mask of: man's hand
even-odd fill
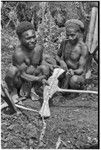
[[[67,70],[67,66],[65,62],[62,60],[60,62],[60,67],[65,70]]]
[[[18,65],[18,69],[21,71],[25,71],[26,70],[28,66],[24,63],[22,63],[19,67]]]
[[[44,85],[48,85],[49,87],[49,84],[47,80],[46,79],[42,79],[42,84]]]
[[[74,70],[73,69],[69,69],[68,71],[71,76],[75,75],[74,74]]]
[[[35,67],[31,65],[27,68],[26,73],[29,74],[33,74],[34,70],[35,72]]]
[[[51,71],[52,71],[56,68],[60,68],[59,67],[58,65],[51,65],[49,66]]]
[[[45,79],[45,75],[40,75],[42,76],[36,77],[37,79],[37,81],[42,82],[43,79]]]

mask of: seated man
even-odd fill
[[[30,81],[30,80],[34,82],[42,82],[42,80],[47,78],[49,74],[49,69],[48,65],[41,65],[42,61],[43,50],[42,45],[37,44],[36,41],[35,31],[33,26],[30,22],[26,22],[24,21],[19,24],[16,30],[16,32],[18,36],[20,43],[21,44],[17,46],[15,51],[12,57],[12,65],[9,69],[6,75],[5,80],[7,84],[10,93],[11,93],[15,90],[13,89],[17,89],[17,92],[20,96],[20,90],[22,86],[25,81],[21,76],[23,75],[26,78]],[[37,74],[36,76],[33,72],[34,71],[39,67]],[[31,74],[32,71],[32,76]]]
[[[60,80],[63,82],[61,82],[62,88],[80,89],[81,89],[85,80],[86,66],[87,65],[88,49],[86,45],[83,41],[83,33],[84,27],[83,23],[79,20],[75,19],[71,19],[66,22],[66,37],[65,41],[62,41],[61,45],[56,57],[57,63],[59,63],[61,67],[67,71],[66,76],[66,77]],[[68,73],[69,71],[69,75]]]

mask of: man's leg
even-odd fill
[[[66,75],[66,72],[62,73],[58,78],[59,84],[58,85],[60,88],[67,89],[69,88],[69,85],[70,75]]]
[[[40,65],[38,68],[38,70],[41,70],[39,71],[41,75],[45,75],[46,77],[47,78],[48,78],[50,74],[50,70],[48,65]]]
[[[48,65],[41,65],[37,67],[34,72],[35,76],[42,77],[40,76],[44,76],[46,80],[48,79],[49,75],[50,72],[49,67]],[[42,96],[43,94],[43,86],[42,82],[34,81],[32,85],[32,86],[34,89],[37,95],[38,95]]]
[[[14,92],[15,89],[19,90],[21,88],[22,84],[22,82],[18,74],[18,70],[17,67],[13,66],[11,66],[7,72],[5,79],[5,81],[8,87],[8,89],[10,93]]]
[[[84,82],[85,80],[83,76],[84,75],[78,76],[79,75],[75,75],[71,77],[69,83],[71,89],[83,89]]]

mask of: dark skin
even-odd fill
[[[80,89],[84,82],[85,65],[86,65],[88,53],[88,50],[86,45],[82,40],[79,35],[79,32],[78,32],[71,28],[72,29],[68,29],[66,32],[67,39],[61,43],[60,50],[59,48],[57,59],[56,57],[58,64],[59,62],[60,66],[68,72],[69,72],[69,76],[67,72],[67,75],[66,79],[67,80],[63,81],[63,88],[67,88],[69,87],[73,89]]]
[[[43,80],[47,78],[49,72],[49,68],[46,66],[41,65],[42,61],[42,58],[43,50],[41,45],[36,44],[36,39],[35,32],[32,30],[28,30],[24,32],[23,32],[21,36],[19,39],[21,43],[16,49],[12,57],[12,64],[13,66],[9,69],[7,74],[5,80],[11,92],[14,87],[18,89],[18,91],[21,87],[23,83],[21,77],[21,75],[23,75],[27,77],[28,79],[32,78],[30,79],[34,82],[40,82],[45,81]],[[37,71],[36,75],[34,72],[35,72],[35,70],[37,70],[36,73]]]

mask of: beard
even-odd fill
[[[29,50],[33,50],[35,47],[35,43],[33,44],[28,44],[28,46]]]
[[[69,43],[73,45],[76,45],[78,42],[78,38],[75,39],[69,40],[68,41]]]
[[[33,50],[35,48],[35,44],[37,43],[29,43],[23,42],[22,45],[29,51]]]

